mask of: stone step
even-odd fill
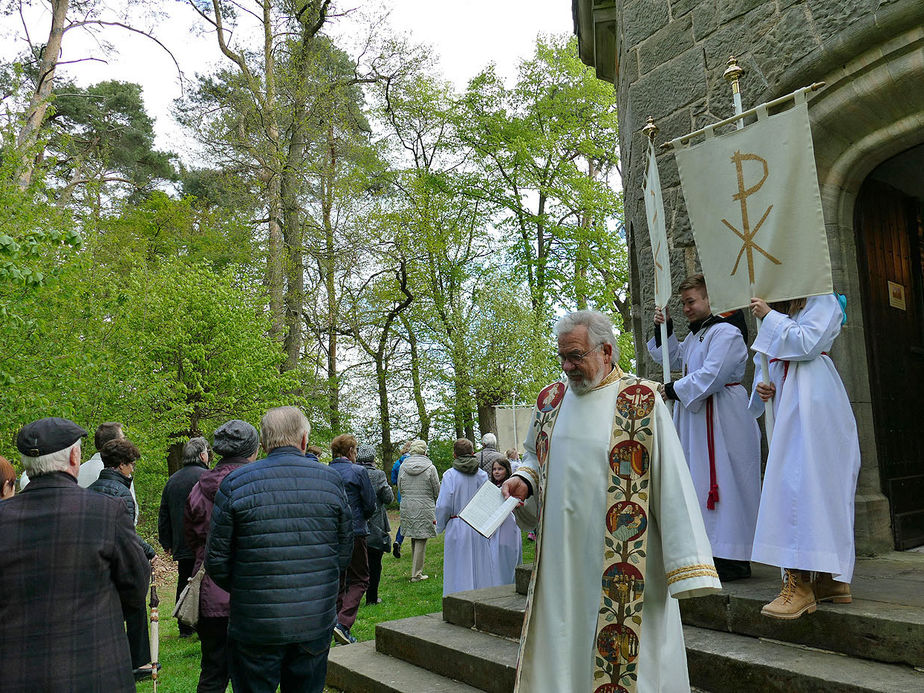
[[[513,690],[518,643],[514,640],[493,635],[444,621],[440,613],[377,624],[376,629],[376,649],[378,653],[392,657],[490,693],[508,693]]]
[[[691,685],[715,693],[747,691],[817,693],[920,693],[924,688],[924,674],[910,667],[854,658],[835,653],[809,649],[787,644],[691,626],[683,626]]]
[[[779,569],[754,564],[752,578],[725,584],[722,593],[680,602],[684,623],[715,630],[794,643],[883,662],[924,666],[924,609],[921,605],[921,583],[917,580],[903,580],[901,573],[892,572],[888,575],[857,575],[852,586],[854,601],[850,604],[820,603],[816,612],[791,621],[772,619],[760,615],[761,607],[776,596],[780,585]]]
[[[526,595],[532,574],[534,563],[522,564],[518,566],[515,571],[515,584],[516,592],[523,595]]]
[[[403,661],[377,652],[375,648],[375,640],[346,646],[338,646],[331,649],[328,660],[327,686],[351,693],[476,693],[480,690]]]
[[[443,617],[447,622],[467,628],[474,628],[480,631],[515,639],[520,637],[525,611],[526,597],[514,590],[514,584],[497,587],[454,593],[443,598]]]
[[[761,607],[777,595],[780,585],[780,571],[772,566],[752,564],[753,577],[745,580],[725,583],[720,594],[680,601],[682,617],[686,624],[754,637],[761,637],[813,647],[878,661],[924,667],[924,562],[917,556],[894,555],[858,560],[852,586],[853,604],[821,603],[816,612],[792,621],[772,619],[760,615]],[[517,592],[525,594],[533,565],[517,568]],[[506,631],[491,630],[507,635],[522,622],[522,615],[504,614]],[[487,624],[500,619],[495,609],[483,618]]]

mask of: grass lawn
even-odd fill
[[[428,541],[424,573],[431,577],[426,581],[410,584],[411,557],[410,540],[405,540],[401,560],[389,555],[383,556],[383,567],[379,593],[382,605],[361,606],[358,618],[351,632],[361,641],[373,640],[376,623],[441,611],[443,565],[443,535]],[[162,665],[156,690],[163,693],[188,693],[195,691],[198,680],[200,657],[199,640],[195,637],[179,639],[176,621],[170,615],[173,609],[176,577],[175,571],[166,576],[164,585],[159,585],[160,607],[160,661]],[[526,541],[524,532],[524,563],[533,561],[534,543]],[[146,693],[153,690],[153,683],[148,680],[137,684],[137,691]],[[389,511],[391,522],[394,531],[398,525],[397,512]]]

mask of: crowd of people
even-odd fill
[[[215,430],[211,448],[205,438],[192,438],[183,449],[183,464],[162,489],[158,541],[178,565],[177,597],[190,579],[201,579],[196,624],[179,630],[182,638],[198,633],[201,649],[200,691],[268,691],[323,691],[330,642],[350,644],[361,601],[378,605],[383,555],[400,557],[403,538],[411,538],[410,584],[423,582],[427,541],[444,533],[443,594],[512,583],[522,555],[521,530],[536,530],[536,555],[518,661],[516,690],[535,692],[592,689],[600,680],[620,686],[631,679],[642,690],[684,690],[687,676],[678,599],[717,591],[725,581],[750,577],[750,560],[780,566],[784,579],[779,595],[762,609],[769,618],[794,619],[813,611],[819,601],[849,602],[853,561],[853,495],[860,462],[856,427],[842,383],[828,354],[845,316],[836,296],[807,297],[772,306],[755,297],[750,310],[761,321],[754,344],[756,372],[750,398],[741,385],[747,356],[746,327],[740,314],[713,316],[704,279],[698,274],[679,285],[689,333],[682,342],[675,337],[667,310],[656,312],[655,325],[667,324],[667,344],[656,337],[648,345],[654,359],[666,348],[680,379],[658,384],[621,371],[612,323],[593,310],[566,314],[554,326],[564,378],[540,391],[521,460],[515,449],[500,454],[493,434],[484,434],[479,452],[468,438],[454,441],[452,466],[440,478],[424,440],[408,440],[392,469],[392,487],[376,463],[375,448],[346,433],[332,440],[330,464],[320,463],[321,448],[309,446],[310,424],[300,408],[279,406],[264,414],[259,431],[245,421],[230,420]],[[4,690],[134,690],[134,680],[155,675],[158,663],[149,661],[145,601],[155,550],[138,536],[133,474],[141,453],[116,422],[100,424],[93,439],[98,453],[81,465],[83,427],[53,416],[30,423],[18,432],[25,492],[15,495],[15,471],[0,457],[0,648]],[[522,503],[489,538],[459,518],[464,507],[488,483]],[[763,485],[760,478],[760,431],[755,421],[770,405],[776,413]],[[401,523],[393,540],[386,507],[398,498]]]
[[[225,691],[230,681],[235,691],[322,690],[330,641],[349,645],[363,596],[368,606],[382,603],[379,593],[383,557],[393,546],[387,508],[396,495],[377,462],[375,448],[348,434],[333,438],[329,465],[318,462],[323,450],[307,444],[311,426],[299,408],[283,407],[266,412],[259,432],[246,421],[230,420],[215,429],[211,447],[205,437],[193,437],[183,446],[181,467],[169,477],[162,490],[157,527],[158,542],[177,567],[176,600],[194,575],[199,586],[196,624],[179,621],[179,638],[198,635],[202,654],[197,691]],[[18,497],[14,465],[0,456],[0,500],[15,499],[0,506],[0,523],[25,522],[29,532],[2,532],[0,570],[4,599],[0,605],[0,655],[17,659],[9,690],[134,690],[134,681],[153,676],[161,664],[151,661],[148,614],[145,602],[155,550],[134,531],[139,514],[134,488],[134,471],[142,453],[115,422],[100,424],[93,439],[98,452],[81,465],[82,440],[88,433],[70,420],[50,417],[26,425],[16,438],[24,470]],[[478,488],[452,493],[454,476],[462,467],[476,482],[501,484],[510,474],[510,462],[496,453],[494,437],[486,434],[481,458],[490,454],[491,476],[481,470],[470,440],[456,440],[454,464],[441,481],[423,440],[411,440],[395,469],[402,531],[412,542],[410,583],[429,579],[423,572],[427,540],[446,530],[444,593],[511,582],[521,556],[518,531],[512,521],[489,540],[457,520],[457,512],[443,513],[450,503],[466,503]],[[22,639],[43,641],[61,632],[68,638],[40,676],[30,669]],[[46,618],[29,619],[25,611],[40,601]],[[62,610],[51,607],[63,598],[75,601]],[[84,636],[95,633],[106,654]],[[67,590],[51,590],[52,583],[67,585]]]

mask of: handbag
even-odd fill
[[[172,615],[179,623],[191,627],[196,627],[199,617],[199,603],[201,583],[205,574],[204,565],[193,577],[189,578],[188,583],[184,588],[176,602]]]

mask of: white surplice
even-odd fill
[[[771,310],[764,319],[752,349],[757,350],[755,384],[764,380],[759,353],[778,360],[770,364],[770,379],[776,387],[774,405],[775,421],[765,474],[752,557],[756,561],[781,567],[830,573],[839,581],[850,583],[854,566],[854,499],[860,460],[856,423],[846,391],[832,360],[826,355],[840,331],[843,311],[834,295],[807,297],[806,307],[793,317]],[[764,404],[754,391],[751,397],[751,409],[756,417],[764,412]]]
[[[453,468],[444,473],[436,506],[437,533],[445,531],[444,546],[443,596],[460,591],[477,589],[505,584],[497,581],[489,540],[480,534],[458,517],[459,512],[464,508],[482,485],[488,481],[487,473],[479,469],[469,476]]]
[[[521,660],[520,693],[590,693],[596,689],[592,673],[595,650],[594,637],[600,603],[607,490],[611,475],[608,453],[619,381],[579,396],[567,389],[552,433],[546,483],[542,492],[541,549]],[[680,443],[665,405],[657,396],[652,425],[655,440],[650,463],[651,480],[644,599],[638,661],[638,693],[688,691],[689,686],[678,599],[710,593],[722,588],[712,569],[712,554]],[[526,454],[518,474],[534,484],[534,475],[522,472],[525,466],[539,474],[535,448],[535,428],[531,428],[525,444]],[[698,575],[678,580],[676,572],[696,566],[709,566]]]
[[[748,408],[748,394],[740,382],[744,375],[747,358],[747,348],[739,330],[728,322],[705,326],[679,343],[674,333],[667,338],[672,370],[683,370],[684,376],[672,383],[679,402],[674,406],[673,419],[687,460],[706,529],[715,557],[736,560],[750,560],[760,498],[760,430]],[[711,511],[706,506],[711,484],[707,422],[708,410],[707,401],[712,396],[713,449],[719,500]],[[652,338],[648,343],[649,353],[656,362],[661,363],[661,349]]]

